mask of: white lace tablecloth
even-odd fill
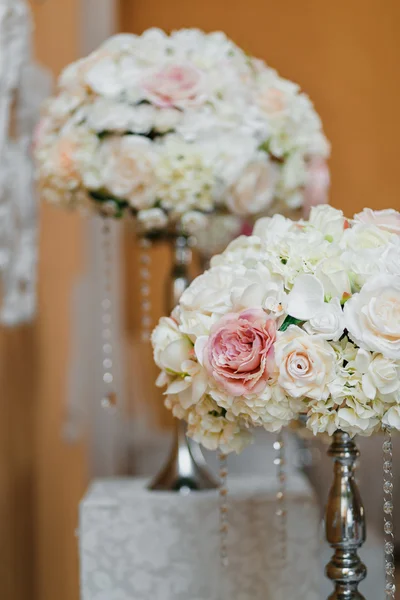
[[[301,475],[291,475],[288,482],[288,557],[281,584],[281,560],[277,552],[276,501],[277,482],[275,477],[237,476],[229,478],[229,567],[224,569],[219,566],[219,530],[218,495],[216,491],[195,493],[187,496],[172,493],[150,492],[146,489],[147,479],[103,480],[95,481],[81,504],[80,529],[81,600],[320,600],[321,569],[319,555],[319,538],[320,514],[307,481]]]

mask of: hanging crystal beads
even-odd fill
[[[285,441],[283,432],[281,431],[278,435],[274,445],[276,452],[274,463],[277,468],[278,488],[276,496],[276,515],[277,541],[277,551],[279,559],[281,571],[284,571],[285,565],[287,558],[287,509],[286,486],[286,472],[285,449]]]
[[[152,327],[151,308],[151,269],[151,253],[150,253],[152,244],[150,239],[146,237],[142,237],[139,241],[140,251],[139,257],[140,269],[140,294],[141,316],[141,338],[143,342],[147,342],[150,340]]]
[[[391,429],[388,426],[385,430],[385,440],[383,444],[383,469],[384,475],[383,480],[384,502],[383,506],[384,514],[384,532],[385,570],[385,589],[386,599],[394,598],[396,589],[395,582],[394,545],[393,508],[393,454]]]
[[[227,498],[228,494],[227,483],[228,472],[227,463],[227,455],[220,451],[219,456],[219,473],[220,477],[219,498],[220,526],[220,555],[221,565],[226,568],[229,564],[229,561],[227,544],[228,538],[228,507]]]
[[[103,273],[103,295],[101,303],[102,350],[102,371],[103,387],[102,406],[109,411],[115,411],[117,406],[117,399],[114,386],[113,356],[114,346],[114,337],[111,296],[112,288],[113,249],[112,245],[111,226],[108,218],[105,217],[101,230],[101,244],[104,268]]]

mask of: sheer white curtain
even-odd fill
[[[35,313],[36,303],[37,223],[37,200],[35,192],[32,153],[33,136],[41,102],[48,95],[51,84],[50,74],[34,63],[32,55],[32,20],[29,8],[24,0],[0,0],[0,272],[2,287],[2,300],[0,310],[0,323],[9,326],[31,320]]]
[[[91,472],[92,476],[112,476],[118,472],[123,454],[124,443],[123,436],[123,411],[125,396],[123,370],[124,353],[121,348],[122,332],[122,317],[123,279],[121,274],[123,270],[123,254],[120,247],[122,225],[118,222],[111,222],[111,237],[114,258],[112,262],[112,288],[111,297],[113,325],[114,357],[114,378],[119,410],[111,413],[102,407],[101,400],[104,393],[102,375],[102,337],[101,304],[103,292],[103,282],[104,267],[102,251],[102,219],[98,217],[82,217],[85,221],[84,233],[85,237],[85,272],[75,284],[71,297],[72,323],[72,338],[69,370],[66,418],[64,432],[66,439],[72,443],[83,434],[88,437],[90,454]],[[117,4],[116,0],[81,0],[81,56],[86,55],[95,49],[116,30],[116,16]]]

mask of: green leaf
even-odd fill
[[[225,417],[227,412],[226,409],[223,408],[219,410],[222,412],[218,412],[217,410],[210,411],[209,414],[210,415],[214,417]]]
[[[304,321],[297,319],[289,315],[290,316],[287,316],[280,328],[279,331],[286,331],[290,325],[299,325],[303,323]]]

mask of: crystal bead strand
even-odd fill
[[[383,444],[383,480],[384,502],[383,506],[384,514],[384,539],[385,561],[385,590],[386,598],[394,598],[396,589],[395,582],[394,544],[393,511],[393,457],[392,438],[391,427],[385,428],[385,440]]]
[[[151,279],[151,272],[150,268],[151,264],[151,256],[150,252],[152,244],[151,240],[146,237],[142,237],[139,242],[140,248],[139,263],[140,261],[140,279],[141,313],[141,338],[143,342],[149,342],[151,335],[152,324],[151,311],[151,287],[150,283]]]
[[[284,572],[287,555],[287,509],[286,486],[286,472],[285,449],[285,441],[283,431],[281,431],[278,435],[273,447],[276,451],[276,458],[274,459],[274,463],[277,467],[278,489],[276,496],[277,506],[276,510],[278,541],[277,546],[281,572]]]
[[[219,498],[220,526],[220,553],[221,565],[226,568],[229,564],[229,561],[227,545],[228,531],[228,508],[227,497],[228,493],[227,484],[228,471],[227,464],[227,455],[220,451],[219,456],[219,473],[220,477]]]
[[[103,264],[103,295],[101,303],[102,349],[102,375],[104,390],[102,401],[102,406],[106,409],[112,411],[116,410],[117,400],[114,385],[113,363],[114,341],[111,294],[112,290],[112,272],[114,255],[112,245],[111,226],[108,218],[105,217],[101,230],[101,241]]]

